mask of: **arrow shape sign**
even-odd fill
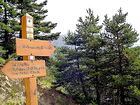
[[[50,56],[54,53],[55,49],[53,45],[48,41],[35,40],[23,39],[16,39],[16,51],[17,55],[27,56],[31,55],[36,56]]]
[[[45,61],[43,60],[39,60],[35,61],[10,61],[2,68],[2,72],[10,78],[12,79],[23,78],[33,77],[40,76],[46,76]]]

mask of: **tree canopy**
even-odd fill
[[[75,32],[68,32],[68,33],[64,40],[67,46],[60,49],[57,56],[56,55],[57,60],[55,60],[56,68],[57,71],[56,76],[56,81],[55,83],[56,87],[63,88],[66,92],[68,94],[72,95],[75,99],[78,102],[82,105],[90,104],[105,105],[138,105],[139,103],[139,85],[136,85],[139,81],[138,77],[139,73],[138,67],[139,57],[139,51],[140,51],[139,47],[133,47],[134,43],[138,40],[138,34],[134,28],[130,24],[126,22],[126,20],[128,13],[123,13],[121,8],[117,13],[110,18],[106,14],[102,25],[99,25],[99,17],[94,15],[92,10],[88,8],[87,13],[84,19],[81,17],[79,18],[77,26]]]

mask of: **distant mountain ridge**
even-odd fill
[[[53,41],[52,44],[53,42],[54,46],[59,47],[65,46],[65,42],[64,41],[63,36],[60,35],[58,39]]]

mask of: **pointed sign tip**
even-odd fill
[[[36,60],[38,61],[10,61],[7,63],[5,65],[2,69],[1,71],[11,79],[26,78],[33,77],[42,76],[46,76],[46,74],[45,61],[41,60]]]
[[[32,16],[27,13],[26,12],[25,16],[32,17]]]

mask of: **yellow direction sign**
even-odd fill
[[[26,15],[22,17],[22,38],[33,39],[33,17],[26,13]]]
[[[10,78],[12,79],[23,78],[33,77],[42,76],[46,76],[45,61],[43,60],[39,60],[35,61],[10,61],[2,68],[2,72]]]
[[[16,39],[16,51],[17,55],[27,56],[31,55],[36,56],[50,56],[54,53],[55,49],[53,45],[48,41],[35,40],[23,39]]]

